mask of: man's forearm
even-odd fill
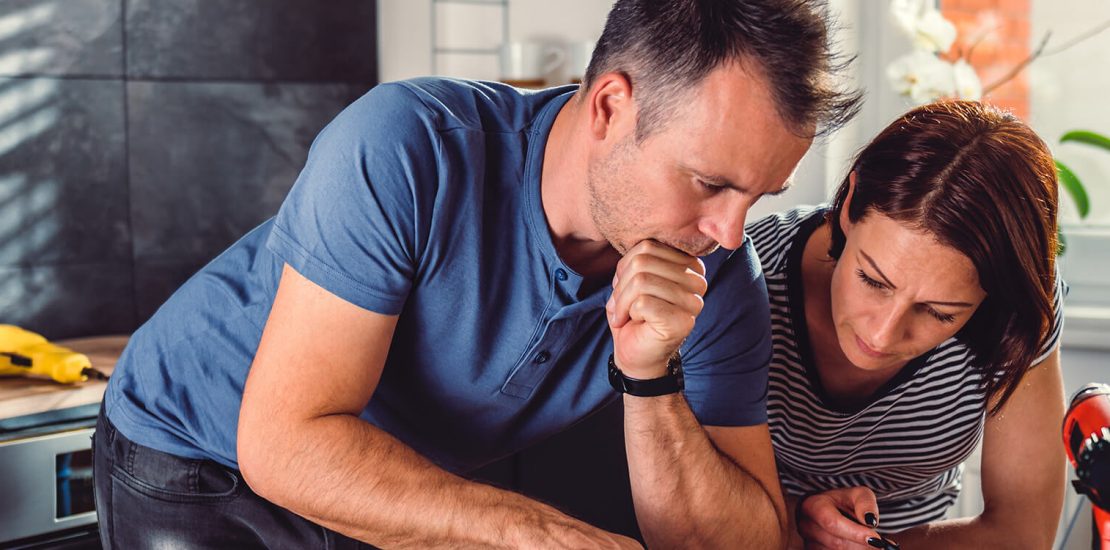
[[[657,397],[625,396],[625,436],[636,515],[645,538],[651,548],[698,547],[774,548],[782,546],[783,525],[769,491],[747,472],[717,449],[697,421],[681,394]]]
[[[256,456],[248,481],[263,497],[328,528],[375,545],[389,548],[450,546],[481,547],[568,547],[595,546],[609,534],[521,495],[466,480],[442,470],[387,433],[350,415],[333,415],[319,418],[273,435],[274,444],[264,459]]]

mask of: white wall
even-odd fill
[[[380,80],[388,81],[432,74],[432,25],[434,8],[440,47],[478,49],[495,47],[507,36],[508,41],[537,41],[565,47],[578,42],[594,40],[601,34],[612,0],[562,0],[555,2],[540,0],[507,0],[506,20],[502,21],[503,6],[495,3],[483,4],[476,2],[434,2],[430,0],[378,0],[379,22]],[[439,55],[440,74],[487,79],[497,78],[498,59],[496,53],[476,53],[472,54],[443,54]],[[564,65],[550,75],[552,84],[567,82],[567,71]]]
[[[1091,195],[1092,211],[1090,217],[1110,225],[1110,152],[1098,151],[1082,145],[1058,143],[1058,138],[1068,130],[1083,128],[1110,135],[1110,110],[1106,92],[1110,87],[1110,29],[1061,52],[1045,56],[1032,63],[1029,68],[1031,124],[1061,158],[1084,180]],[[1031,25],[1031,47],[1035,47],[1047,32],[1052,32],[1046,52],[1051,52],[1102,23],[1110,22],[1110,3],[1103,1],[1079,0],[1034,0],[1032,4]],[[1076,217],[1070,202],[1061,208],[1063,219],[1073,221]]]

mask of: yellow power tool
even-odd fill
[[[16,326],[0,324],[0,375],[25,375],[50,378],[59,383],[68,384],[84,381],[91,377],[99,379],[108,379],[105,375],[92,368],[91,362],[87,356],[64,347],[51,343],[43,336]]]

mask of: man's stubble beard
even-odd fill
[[[607,157],[590,165],[587,171],[587,186],[589,194],[589,214],[599,233],[622,255],[642,239],[652,239],[692,256],[706,256],[720,247],[712,240],[697,242],[680,239],[665,235],[651,235],[645,224],[638,223],[645,214],[652,211],[648,201],[633,182],[622,178],[624,168],[634,160],[633,152],[638,147],[631,136],[616,146]]]
[[[627,227],[628,210],[635,210],[636,206],[628,202],[633,193],[629,193],[630,181],[616,181],[630,154],[629,147],[634,147],[629,138],[617,145],[613,151],[603,159],[590,164],[587,173],[587,186],[589,194],[589,214],[597,230],[622,257],[635,243],[624,242],[631,228]]]

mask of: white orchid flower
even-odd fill
[[[898,25],[907,35],[912,36],[916,33],[918,22],[925,10],[929,7],[926,3],[927,0],[891,0],[890,10]]]
[[[958,98],[978,101],[982,98],[983,87],[980,79],[972,66],[963,59],[959,59],[953,65],[953,75],[956,94]]]
[[[911,98],[917,104],[924,104],[946,97],[956,96],[956,89],[953,65],[929,52],[921,50],[916,50],[899,58],[888,67],[887,75],[896,91]]]
[[[957,30],[954,24],[943,16],[937,9],[930,9],[919,20],[914,38],[916,46],[922,48],[941,53],[948,51],[956,40]]]
[[[898,24],[914,42],[916,47],[928,50],[932,52],[947,52],[956,40],[957,32],[955,25],[944,17],[930,0],[891,0],[891,13]]]

